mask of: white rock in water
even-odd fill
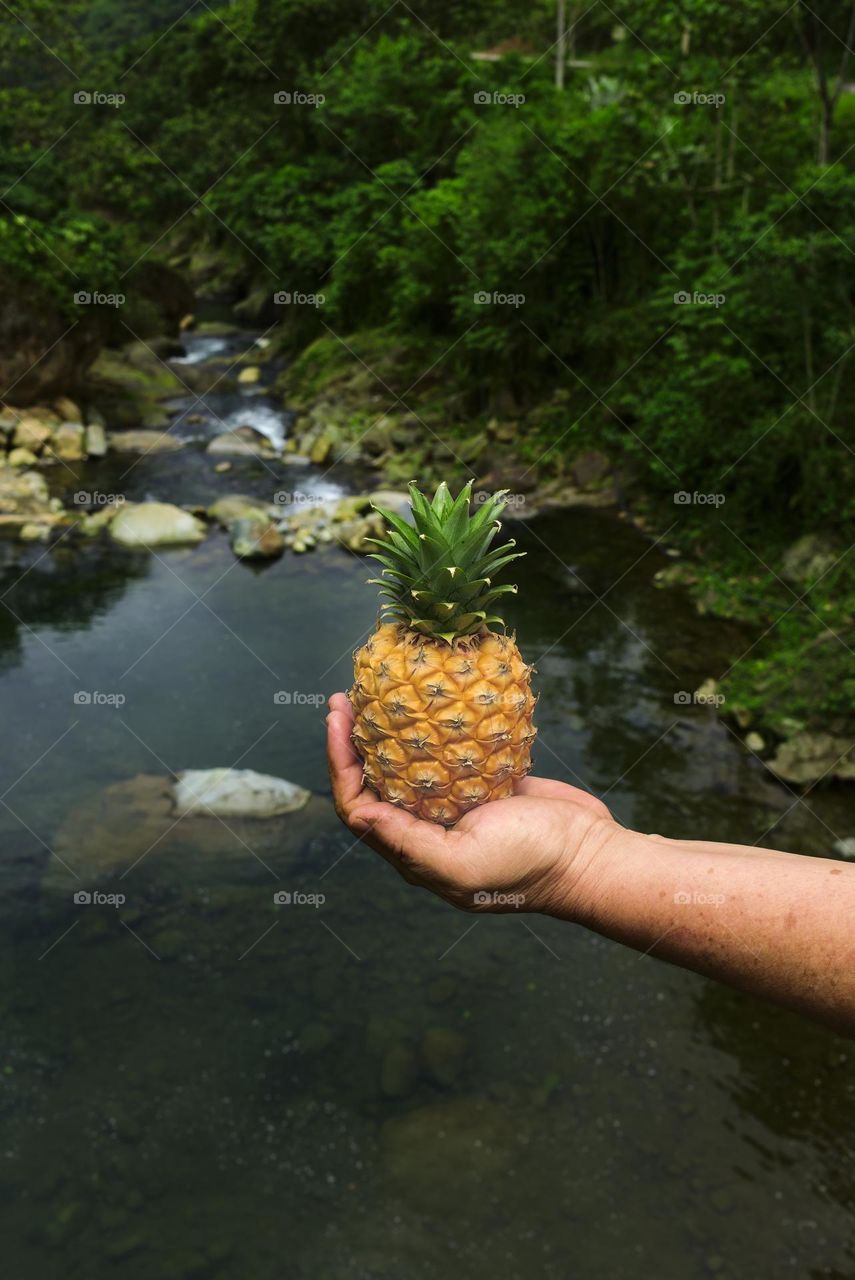
[[[283,779],[249,770],[226,768],[216,768],[208,770],[186,770],[179,774],[173,789],[175,812],[181,816],[194,814],[205,816],[264,818],[299,810],[308,802],[311,792]]]
[[[846,858],[855,859],[855,837],[847,837],[835,841],[833,847],[836,852]]]
[[[110,531],[113,538],[127,546],[144,546],[195,544],[203,540],[206,535],[206,525],[188,512],[172,504],[153,502],[146,502],[137,504],[125,504],[111,522]]]

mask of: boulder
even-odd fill
[[[85,428],[84,441],[84,448],[88,457],[95,458],[101,458],[106,455],[108,446],[106,433],[103,426],[98,423],[91,423]]]
[[[110,524],[110,533],[115,540],[126,546],[149,547],[167,545],[186,545],[195,544],[203,540],[206,534],[206,525],[190,513],[172,504],[155,502],[124,505]]]
[[[237,519],[230,527],[230,546],[238,557],[252,559],[269,559],[279,557],[285,549],[285,541],[283,535],[265,515],[253,515]]]
[[[49,424],[31,415],[27,414],[18,421],[12,437],[14,446],[28,450],[34,454],[38,454],[51,439],[51,428]]]
[[[220,434],[210,441],[207,447],[207,452],[214,455],[243,456],[271,459],[277,456],[276,451],[267,437],[250,426],[241,426],[235,430]]]
[[[350,521],[370,513],[372,499],[367,495],[351,495],[340,499],[333,510],[331,518],[334,522],[341,522]]]
[[[296,811],[304,807],[310,798],[310,792],[286,780],[248,770],[225,768],[216,768],[205,770],[189,770],[179,773],[173,787],[174,812],[180,816],[194,815],[232,817],[265,818]]]
[[[140,775],[108,785],[74,803],[59,824],[50,845],[57,856],[46,859],[42,888],[71,896],[77,890],[110,880],[117,891],[130,894],[129,885],[134,882],[134,902],[138,902],[138,876],[152,870],[161,886],[165,883],[189,885],[210,884],[218,878],[227,886],[228,900],[241,902],[239,884],[248,859],[247,844],[271,867],[292,873],[310,841],[319,837],[338,841],[340,827],[330,801],[314,795],[304,808],[241,831],[239,819],[223,821],[205,811],[194,811],[188,818],[176,819],[173,795],[174,779],[150,775]],[[258,905],[258,886],[252,886],[245,901]],[[133,868],[133,877],[120,878]]]
[[[467,1096],[410,1110],[387,1121],[381,1131],[383,1170],[396,1195],[405,1194],[421,1213],[444,1213],[447,1209],[448,1187],[453,1186],[461,1202],[476,1203],[483,1199],[485,1187],[498,1186],[519,1154],[519,1133],[511,1114],[482,1096]]]
[[[410,513],[410,497],[408,492],[396,490],[382,489],[371,492],[368,499],[372,505],[387,509],[403,517],[408,517]]]
[[[334,444],[334,440],[332,436],[328,434],[323,434],[316,438],[309,448],[309,455],[311,462],[317,465],[322,465],[330,459]]]
[[[829,733],[805,731],[797,734],[780,745],[773,759],[768,762],[770,770],[784,781],[799,784],[810,784],[822,779],[855,780],[855,742]]]
[[[715,678],[709,677],[698,686],[694,692],[694,699],[696,703],[703,705],[709,705],[718,706],[723,700],[723,696],[718,693],[719,685]]]
[[[247,366],[241,370],[238,376],[238,380],[239,384],[249,385],[253,385],[259,382],[261,374],[261,369],[257,366]]]
[[[33,522],[27,522],[21,526],[18,535],[19,540],[23,542],[46,542],[50,539],[51,533],[51,525]]]
[[[83,416],[77,404],[67,396],[61,396],[53,402],[53,408],[59,420],[75,422],[82,422]]]
[[[237,521],[247,518],[268,518],[268,505],[260,500],[249,496],[237,494],[231,494],[220,498],[208,507],[206,513],[208,518],[216,522],[225,529],[230,529]]]
[[[7,516],[22,516],[22,524],[28,517],[36,517],[51,512],[48,486],[43,474],[34,471],[20,472],[7,467],[0,467],[0,514]]]
[[[29,449],[22,447],[16,447],[11,450],[7,459],[8,465],[12,467],[28,467],[37,463],[38,459],[34,453]]]
[[[107,504],[95,512],[85,515],[79,527],[84,536],[93,537],[100,533],[116,516],[121,504]]]
[[[358,554],[367,554],[373,550],[373,546],[369,539],[375,538],[382,539],[385,535],[385,523],[379,513],[374,512],[368,516],[338,523],[333,526],[333,533],[336,543]]]
[[[85,458],[85,429],[80,422],[62,422],[53,432],[50,446],[46,452],[50,453],[62,461],[78,461]]]
[[[164,431],[149,429],[130,429],[110,433],[108,438],[109,448],[113,451],[145,454],[151,453],[176,451],[184,447],[184,441]]]
[[[781,576],[793,585],[805,586],[821,577],[838,560],[838,553],[827,539],[818,534],[812,533],[803,536],[790,546],[784,554],[781,563]]]
[[[102,352],[92,369],[88,379],[87,398],[87,418],[90,422],[101,418],[113,428],[161,427],[169,421],[169,416],[160,402],[167,397],[184,395],[187,389],[183,381],[143,343],[133,343],[121,349],[110,348]]]

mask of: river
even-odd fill
[[[600,1280],[850,1276],[855,1170],[851,1145],[852,1046],[792,1016],[557,921],[526,916],[468,918],[408,886],[337,824],[327,798],[322,697],[349,684],[351,653],[375,621],[376,605],[365,562],[333,546],[261,566],[237,561],[219,530],[196,549],[132,553],[106,540],[46,548],[3,543],[0,681],[5,731],[0,745],[3,923],[0,945],[3,1057],[2,1227],[7,1274],[18,1280],[211,1277],[239,1280],[432,1280],[439,1277]],[[674,701],[750,647],[751,633],[698,615],[679,593],[656,591],[651,580],[666,558],[615,513],[577,509],[539,517],[514,529],[529,557],[509,620],[538,675],[536,771],[589,786],[628,824],[663,834],[766,842],[823,856],[855,827],[852,793],[829,790],[803,801],[776,783],[709,708]],[[290,423],[262,385],[178,400],[175,431],[190,441],[180,453],[111,457],[50,478],[66,500],[76,488],[204,505],[226,492],[334,498],[366,484],[355,472],[237,459],[228,474],[215,473],[204,439],[245,422],[281,441]],[[170,822],[161,799],[170,772],[232,764],[288,778],[318,793],[304,813],[264,823]],[[249,337],[188,337],[189,363],[234,356]],[[125,897],[121,906],[74,903],[75,892],[98,888]]]

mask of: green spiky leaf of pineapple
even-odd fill
[[[399,621],[415,632],[451,643],[461,637],[478,633],[494,625],[504,625],[502,617],[493,611],[500,596],[516,592],[516,585],[494,585],[495,577],[507,564],[526,553],[513,551],[514,539],[494,548],[492,544],[501,527],[499,517],[507,490],[502,490],[485,499],[473,513],[470,508],[472,484],[471,480],[453,500],[445,482],[441,482],[430,502],[412,481],[409,486],[413,526],[391,511],[375,507],[389,525],[386,540],[370,539],[380,550],[371,554],[383,567],[383,578],[370,580],[382,586],[384,621]]]

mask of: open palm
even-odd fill
[[[394,865],[409,882],[430,889],[460,909],[479,911],[547,911],[569,899],[575,884],[615,825],[604,805],[587,792],[555,780],[529,776],[516,784],[516,796],[471,809],[451,830],[432,824],[382,800],[363,784],[362,766],[350,742],[354,715],[345,694],[333,694],[328,717],[328,757],[336,811],[352,832]]]

